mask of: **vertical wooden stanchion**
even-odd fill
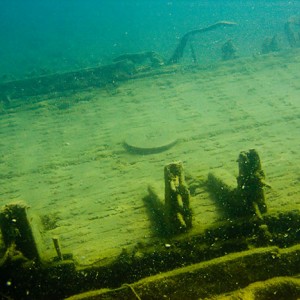
[[[241,199],[244,203],[243,203],[247,212],[249,211],[250,214],[254,214],[260,219],[262,219],[262,214],[267,211],[267,207],[265,201],[264,189],[263,188],[265,185],[264,181],[265,177],[263,170],[262,171],[259,155],[255,149],[251,149],[247,152],[244,151],[240,153],[238,160],[239,168],[239,175],[237,178],[238,187],[237,188],[238,194]]]
[[[40,260],[40,257],[37,245],[30,222],[27,215],[27,211],[28,207],[25,203],[21,202],[18,202],[6,205],[1,209],[0,214],[0,226],[3,238],[4,243],[6,248],[19,251],[28,259],[35,259]]]
[[[165,182],[165,213],[167,230],[170,235],[175,234],[181,232],[183,232],[192,227],[192,213],[190,207],[190,194],[187,186],[185,182],[183,167],[181,161],[176,163],[172,163],[166,166],[164,170]]]

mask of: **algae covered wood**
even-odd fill
[[[297,267],[300,263],[300,246],[298,245],[287,249],[279,249],[275,247],[261,248],[232,254],[206,262],[192,265],[146,278],[134,283],[125,285],[117,289],[113,290],[106,289],[80,294],[67,298],[68,300],[107,299],[137,299],[136,294],[141,299],[196,299],[215,296],[219,294],[244,288],[252,282],[266,280],[278,276],[293,276],[297,275],[299,271]],[[295,286],[293,290],[288,290],[284,295],[287,297],[294,294],[296,290],[299,296],[300,282],[291,278],[290,280]],[[284,298],[287,299],[297,299],[295,298]]]
[[[251,149],[245,153],[245,151],[241,152],[238,159],[239,167],[239,175],[237,179],[238,185],[237,192],[238,190],[238,195],[244,203],[243,204],[248,212],[254,214],[262,220],[262,214],[266,212],[267,208],[265,200],[264,188],[265,184],[265,176],[264,172],[261,167],[260,157],[255,149]]]
[[[176,133],[171,130],[166,129],[166,130],[162,129],[158,127],[154,129],[150,127],[151,128],[142,128],[133,130],[127,134],[123,144],[126,150],[131,153],[143,155],[148,154],[153,154],[165,151],[171,148],[177,144],[178,140],[176,136]]]
[[[0,209],[0,226],[4,243],[6,248],[10,253],[11,257],[15,256],[17,252],[22,256],[27,259],[33,259],[39,261],[41,260],[40,246],[41,238],[37,234],[38,232],[31,226],[31,222],[28,216],[28,208],[30,207],[23,202],[15,202],[4,206]]]
[[[183,166],[181,162],[173,163],[166,166],[164,170],[165,182],[165,203],[166,225],[168,229],[169,234],[179,233],[187,230],[192,227],[192,212],[190,206],[190,195],[185,179],[183,170]]]

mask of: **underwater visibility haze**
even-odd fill
[[[300,1],[263,1],[97,0],[0,0],[0,299],[105,299],[230,299],[277,299],[300,299],[300,230],[300,143]]]
[[[282,29],[282,25],[289,17],[298,13],[300,5],[298,1],[144,1],[122,1],[92,0],[86,1],[76,0],[70,1],[2,0],[0,15],[0,38],[1,42],[0,59],[0,65],[1,75],[21,77],[32,76],[64,70],[70,70],[112,62],[112,58],[124,53],[147,51],[155,51],[168,58],[176,45],[178,39],[186,32],[190,30],[203,27],[222,20],[229,20],[239,24],[230,34],[226,32],[219,32],[201,37],[201,43],[203,54],[202,60],[215,59],[218,54],[216,49],[227,35],[238,45],[241,55],[250,55],[260,52],[260,40],[265,37],[274,35]]]

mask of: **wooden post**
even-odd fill
[[[6,205],[1,209],[0,214],[0,226],[3,238],[4,243],[7,249],[13,251],[17,250],[21,252],[27,259],[36,259],[40,261],[40,257],[38,249],[31,226],[30,222],[27,215],[27,211],[28,207],[25,203],[21,202],[17,202],[10,204]]]
[[[187,186],[185,182],[183,167],[181,161],[176,163],[172,163],[166,166],[164,170],[165,184],[165,213],[167,230],[170,235],[178,233],[183,232],[192,227],[192,213],[190,207],[190,194]]]
[[[261,165],[259,155],[255,149],[251,149],[247,152],[241,152],[238,159],[239,169],[239,175],[237,178],[238,188],[237,186],[238,193],[245,207],[246,211],[252,214],[255,214],[258,218],[262,219],[262,213],[264,213],[268,210],[265,201],[265,197],[263,188],[265,185],[264,181],[265,177],[263,170],[261,169]]]

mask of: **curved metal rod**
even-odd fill
[[[190,37],[196,34],[205,32],[213,30],[219,27],[228,26],[233,26],[237,25],[237,23],[228,21],[220,21],[218,22],[213,24],[207,27],[198,29],[192,30],[188,32],[180,39],[179,43],[174,52],[171,58],[169,59],[168,64],[174,64],[176,63],[182,58],[184,50],[188,41]]]

